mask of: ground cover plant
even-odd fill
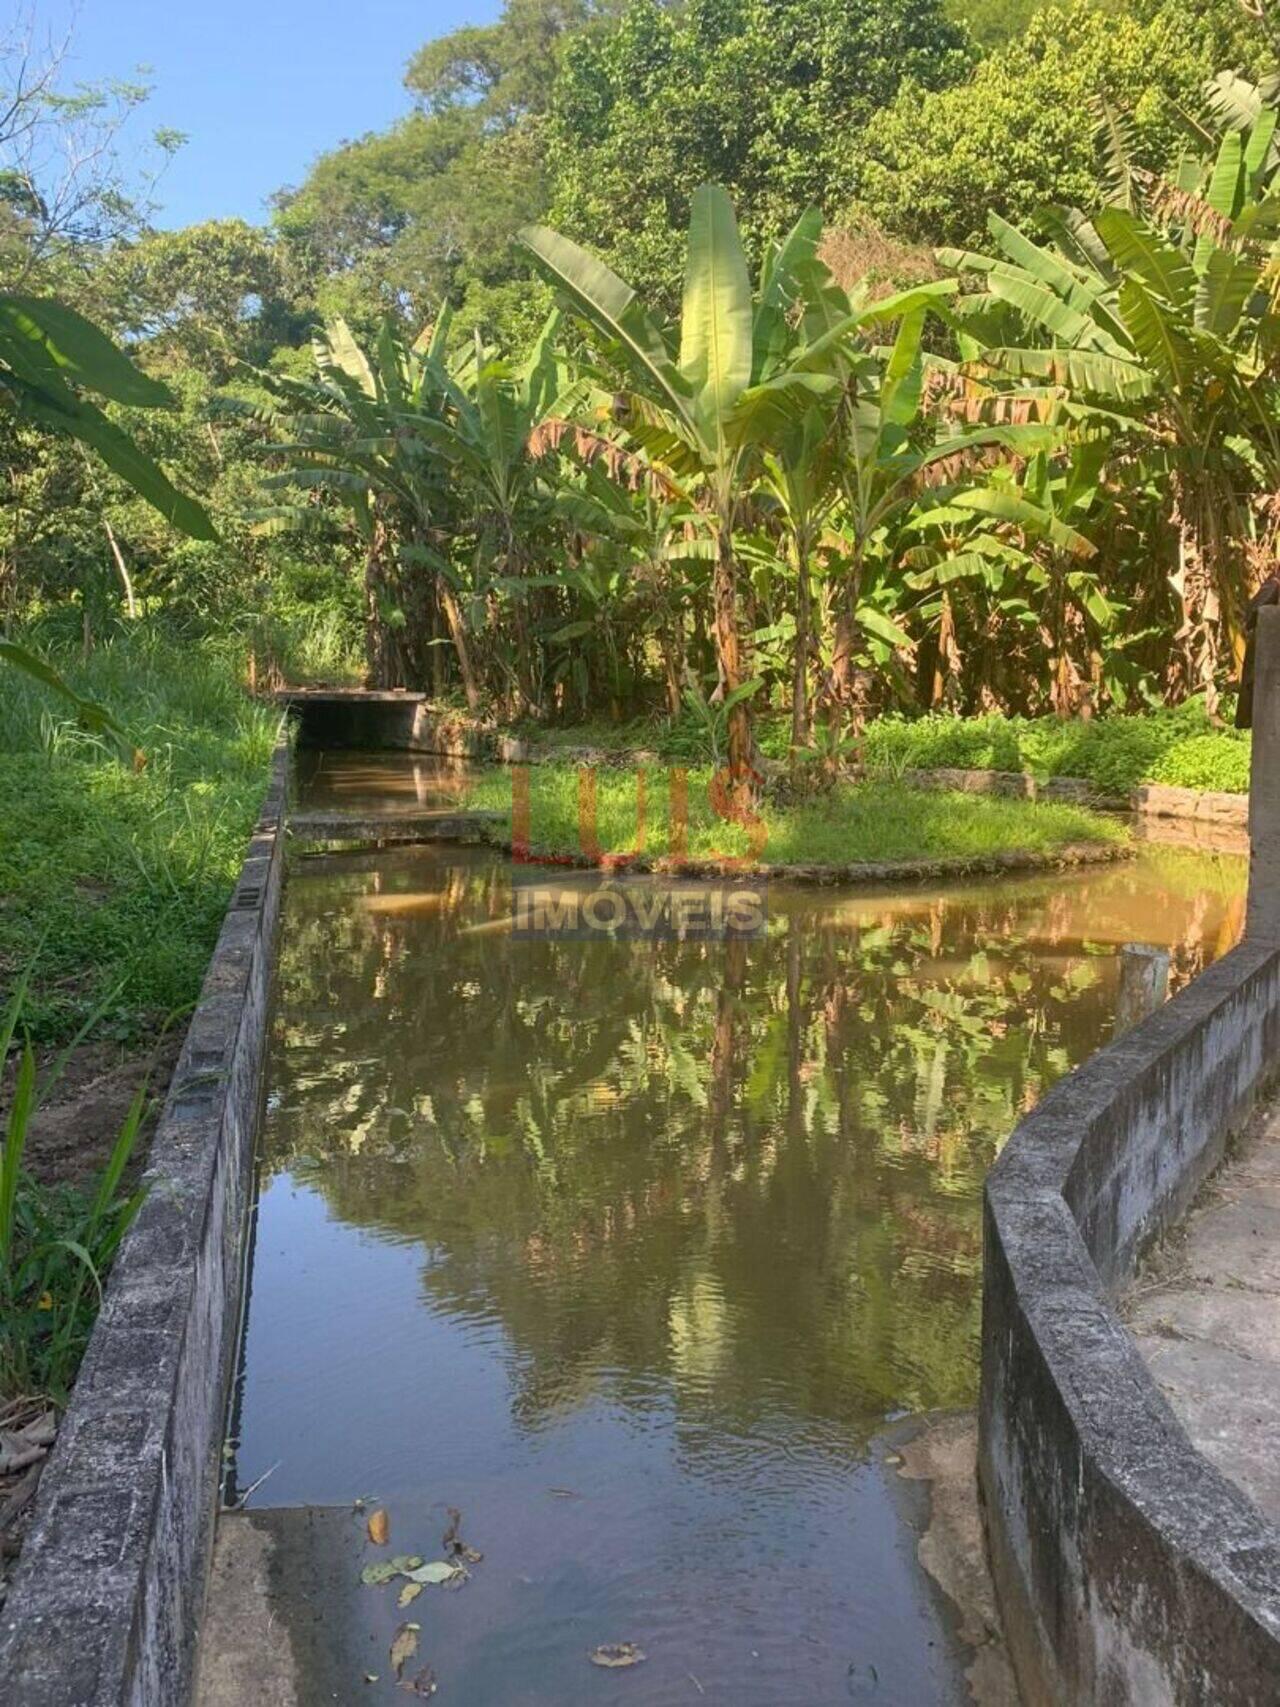
[[[1083,778],[1104,794],[1123,799],[1140,783],[1159,783],[1199,790],[1248,792],[1250,741],[1249,733],[1208,719],[1198,699],[1176,708],[1156,708],[1134,715],[1113,714],[1092,720],[1017,717],[993,713],[972,717],[943,712],[916,717],[885,715],[869,721],[850,757],[872,774],[893,777],[911,769],[989,769],[1025,773],[1041,781],[1057,777]],[[637,751],[669,760],[706,763],[712,756],[704,720],[685,714],[676,719],[638,718],[618,723],[596,720],[550,726],[525,720],[510,726],[508,732],[549,756],[567,749],[621,757]],[[756,730],[759,753],[776,764],[787,759],[791,731],[784,718],[760,719]]]

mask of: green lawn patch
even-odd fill
[[[1073,843],[1123,844],[1128,834],[1119,822],[1071,805],[915,790],[882,780],[843,785],[812,803],[794,807],[762,806],[760,814],[766,835],[760,858],[763,864],[850,864],[922,859],[979,859],[1014,853],[1053,853]],[[581,850],[578,771],[575,767],[544,764],[530,769],[531,846],[541,854],[575,854]],[[746,856],[751,846],[747,829],[718,817],[708,798],[709,767],[688,772],[687,856],[700,860]],[[635,850],[637,839],[637,779],[633,771],[600,769],[596,774],[596,838],[603,854]],[[659,859],[673,854],[668,774],[660,768],[646,772],[645,855]],[[482,772],[469,792],[469,806],[504,812],[503,838],[510,839],[512,776],[508,770]]]

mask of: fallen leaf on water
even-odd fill
[[[437,1692],[437,1678],[431,1666],[425,1666],[410,1679],[401,1681],[398,1687],[423,1699],[432,1696]]]
[[[395,1632],[390,1649],[390,1662],[398,1680],[406,1663],[417,1651],[420,1626],[416,1623],[401,1623]]]
[[[448,1560],[438,1560],[419,1565],[412,1569],[406,1569],[401,1573],[416,1584],[445,1585],[459,1583],[467,1578],[468,1574],[462,1566]]]
[[[375,1545],[381,1546],[386,1544],[389,1538],[389,1518],[386,1510],[381,1508],[372,1512],[367,1521],[367,1532],[369,1541]]]
[[[637,1644],[630,1642],[603,1644],[590,1651],[589,1658],[592,1664],[602,1667],[615,1669],[633,1666],[645,1660],[646,1656],[644,1652]]]
[[[423,1592],[423,1584],[412,1581],[405,1583],[400,1592],[398,1599],[398,1606],[402,1608],[411,1603],[417,1596]]]
[[[390,1560],[380,1561],[365,1567],[361,1574],[361,1581],[367,1585],[378,1585],[386,1583],[396,1576],[409,1573],[422,1565],[421,1557],[414,1555],[400,1555]]]

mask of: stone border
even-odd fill
[[[1017,850],[983,855],[927,856],[890,861],[829,864],[794,862],[747,864],[732,859],[704,860],[659,856],[601,854],[598,858],[572,851],[552,852],[533,847],[526,863],[548,869],[597,870],[620,875],[651,874],[667,877],[784,881],[817,886],[864,886],[1011,874],[1027,875],[1119,862],[1134,857],[1137,847],[1127,842],[1070,843],[1050,850]],[[290,836],[305,842],[374,845],[431,843],[449,841],[483,846],[511,856],[515,845],[508,836],[492,832],[505,824],[505,815],[492,810],[450,810],[403,811],[383,814],[306,813],[290,815]]]
[[[1196,1449],[1159,1392],[1110,1301],[1148,1241],[1187,1207],[1280,1056],[1280,948],[1250,939],[1205,972],[1165,1007],[1058,1083],[1016,1130],[988,1178],[986,1190],[979,1469],[992,1562],[1007,1638],[1025,1697],[1029,1702],[1198,1703],[1244,1707],[1275,1700],[1280,1668],[1280,1531]]]
[[[1247,830],[1249,795],[1152,784],[1139,784],[1125,796],[1109,794],[1083,778],[1053,777],[1040,784],[1029,773],[941,768],[929,770],[905,770],[902,780],[917,788],[998,795],[1075,804],[1101,810],[1130,812],[1147,817],[1191,821]]]
[[[113,1266],[103,1305],[36,1497],[33,1517],[0,1623],[0,1700],[26,1707],[173,1707],[188,1696],[210,1544],[228,1387],[238,1327],[246,1215],[251,1189],[282,875],[289,750],[283,734],[273,755],[266,797],[186,1037],[150,1150],[147,1196]]]

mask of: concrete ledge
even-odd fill
[[[281,882],[288,748],[282,740],[273,757],[268,791],[178,1062],[151,1149],[146,1200],[116,1259],[100,1313],[52,1454],[41,1479],[31,1525],[0,1624],[0,1700],[15,1707],[173,1707],[187,1698],[208,1557],[228,1385],[238,1321],[245,1217],[251,1183]]]
[[[443,809],[376,813],[309,812],[290,814],[289,833],[299,841],[372,843],[383,842],[477,841],[489,838],[492,831],[503,823],[504,815],[498,811],[483,810],[469,811],[447,808]]]
[[[986,1185],[979,1469],[992,1562],[1010,1649],[1028,1702],[1197,1703],[1245,1707],[1280,1697],[1280,1533],[1239,1490],[1192,1447],[1112,1307],[1109,1292],[1130,1275],[1143,1245],[1185,1209],[1280,1057],[1280,948],[1248,942],[1214,965],[1168,1005],[1059,1083],[1014,1133]]]

